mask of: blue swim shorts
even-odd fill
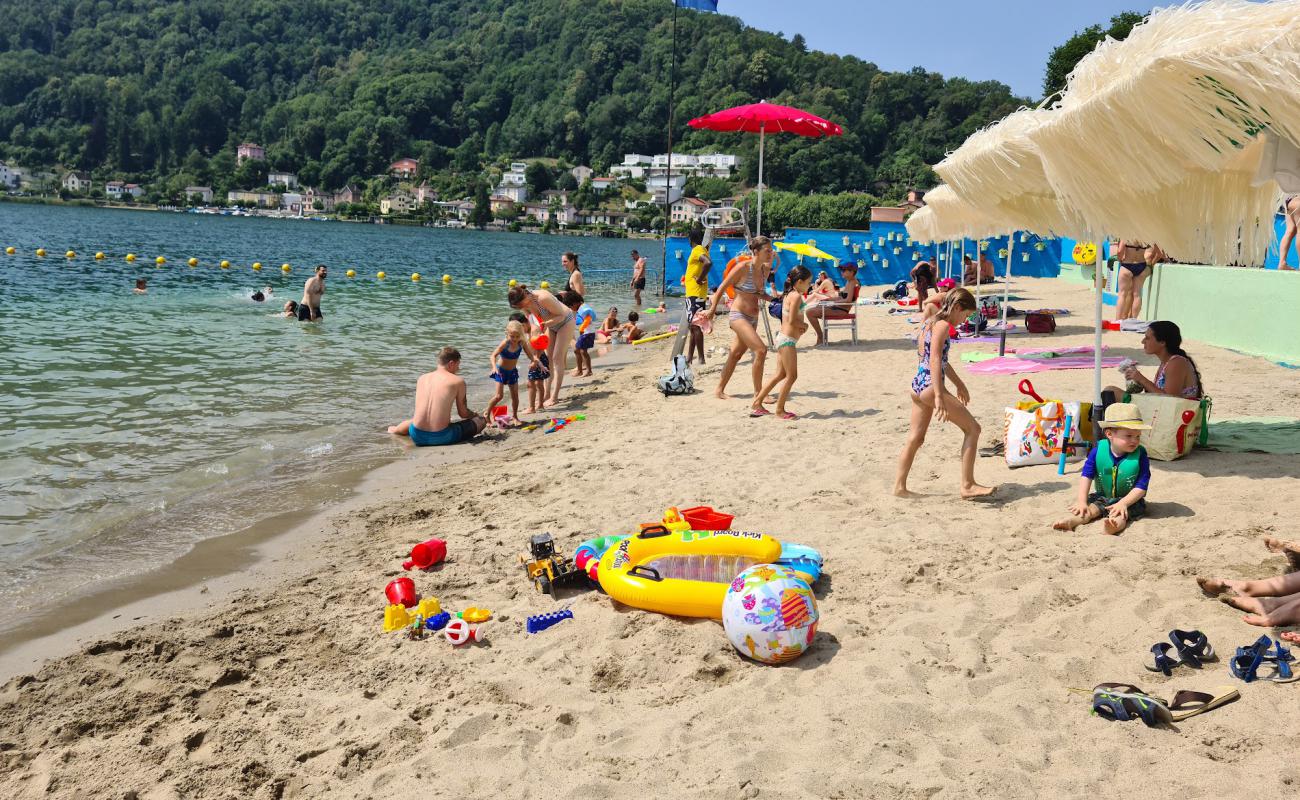
[[[441,446],[453,444],[470,439],[478,433],[477,425],[474,420],[460,420],[451,424],[445,429],[434,432],[427,431],[417,428],[413,423],[409,425],[408,431],[412,442],[417,446]]]

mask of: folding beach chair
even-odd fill
[[[854,345],[858,343],[857,328],[858,296],[861,290],[860,284],[855,290],[850,300],[852,304],[848,311],[836,308],[826,309],[823,313],[822,324],[825,334],[826,343],[829,344],[832,327],[847,327],[851,333],[851,340]]]

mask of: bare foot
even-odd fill
[[[1126,529],[1127,525],[1127,521],[1116,521],[1108,516],[1103,522],[1102,531],[1108,535],[1118,535]]]
[[[907,489],[906,486],[894,486],[893,493],[896,497],[903,498],[918,498],[923,496]]]
[[[972,484],[971,486],[962,488],[961,493],[961,498],[965,500],[970,500],[990,497],[994,495],[997,487],[988,487],[977,484]]]
[[[395,425],[387,427],[387,432],[391,434],[399,434],[402,430],[400,426]]]
[[[1236,609],[1257,615],[1265,615],[1278,606],[1277,601],[1270,598],[1257,598],[1245,596],[1231,595],[1217,598],[1222,602]]]
[[[1300,632],[1292,631],[1289,631],[1279,634],[1279,638],[1292,643],[1300,644]]]
[[[1300,571],[1300,545],[1292,542],[1271,537],[1264,537],[1264,545],[1271,551],[1285,555],[1288,561],[1289,572],[1293,572]]]
[[[1067,532],[1075,530],[1084,523],[1083,518],[1073,515],[1053,523],[1053,529]]]
[[[543,408],[546,409],[552,408],[560,402],[558,398],[554,399],[548,400],[543,403]]]
[[[1296,267],[1293,267],[1286,264],[1280,264],[1278,269],[1284,271],[1292,271],[1296,270]]]
[[[534,414],[538,411],[535,407],[529,406],[531,407],[526,408],[523,413],[528,414]]]
[[[726,394],[720,390],[715,393],[715,397],[720,400],[727,400],[731,398]]]
[[[568,373],[569,377],[581,377],[584,373],[580,371],[576,370]]]
[[[1221,594],[1228,591],[1238,591],[1231,584],[1239,582],[1226,579],[1207,577],[1197,577],[1196,580],[1203,593],[1211,597],[1216,597]]]
[[[775,404],[777,401],[777,397],[773,396],[768,396],[770,397],[765,398],[763,402],[765,404]]]

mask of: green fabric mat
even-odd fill
[[[986,352],[965,352],[961,354],[961,361],[969,363],[976,363],[1000,357],[996,353]]]
[[[1206,449],[1225,452],[1281,454],[1300,455],[1300,419],[1279,417],[1242,417],[1223,420],[1211,419],[1209,427],[1209,439]]]

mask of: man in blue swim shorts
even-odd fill
[[[438,355],[439,368],[420,377],[417,382],[415,409],[413,417],[387,429],[389,433],[409,437],[416,446],[439,446],[453,444],[470,439],[482,432],[486,426],[486,418],[473,413],[468,406],[465,380],[459,376],[461,356],[455,348],[445,346]],[[462,419],[453,423],[451,417],[453,404]]]

